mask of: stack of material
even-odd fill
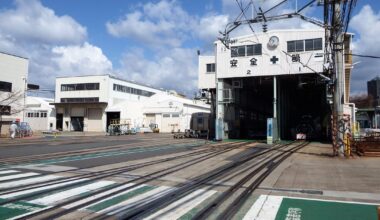
[[[354,139],[353,144],[355,148],[356,146],[356,150],[359,155],[366,156],[380,156],[380,134],[374,133],[369,136],[357,138]]]

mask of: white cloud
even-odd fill
[[[198,60],[196,54],[196,49],[174,48],[167,50],[158,51],[153,59],[148,59],[144,57],[144,51],[141,49],[135,49],[123,55],[121,70],[118,71],[120,76],[124,78],[150,84],[167,89],[174,89],[185,94],[190,95],[194,92],[197,84],[197,64]]]
[[[75,20],[68,16],[57,16],[53,10],[45,7],[37,0],[18,0],[14,2],[17,8],[4,11],[0,13],[0,28],[2,33],[10,33],[13,37],[18,39],[18,41],[22,40],[27,41],[37,41],[41,43],[78,43],[83,41],[87,36],[86,28],[77,23]]]
[[[228,22],[229,17],[230,16],[226,15],[210,14],[212,15],[207,15],[201,18],[198,23],[198,27],[195,31],[200,39],[207,41],[205,42],[210,42],[216,40],[219,35],[219,31],[220,31],[224,30]]]
[[[88,74],[102,74],[109,73],[112,69],[112,64],[103,53],[101,49],[86,42],[82,45],[70,46],[63,46],[53,47],[52,50],[53,56],[52,60],[57,64],[60,74],[65,75],[70,75],[79,73]]]
[[[124,37],[131,38],[155,47],[162,45],[166,45],[174,47],[180,46],[185,39],[188,38],[187,32],[191,30],[194,23],[193,18],[185,11],[182,8],[176,1],[171,1],[163,0],[155,4],[153,3],[148,3],[139,8],[135,11],[127,14],[115,22],[107,22],[106,25],[108,32],[115,37]]]
[[[72,75],[91,74],[108,73],[112,68],[112,64],[103,53],[101,49],[86,42],[87,36],[86,28],[67,15],[61,16],[57,16],[53,10],[42,5],[40,1],[36,0],[16,0],[13,8],[0,11],[0,51],[8,52],[29,58],[29,82],[38,84],[43,88],[54,88],[55,81],[55,77],[59,75]]]
[[[380,11],[376,12],[372,9],[370,5],[365,5],[351,20],[349,25],[351,29],[358,33],[358,36],[355,36],[354,47],[353,53],[359,54],[380,56],[380,51]],[[366,82],[376,76],[380,75],[379,69],[380,65],[380,60],[377,59],[361,58],[354,57],[354,62],[361,62],[354,66],[351,80],[352,84],[352,93],[359,93],[366,92]]]

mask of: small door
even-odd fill
[[[63,125],[63,114],[56,114],[56,129],[60,131],[62,131]]]
[[[73,132],[74,131],[83,131],[84,121],[84,117],[71,117],[71,123]]]

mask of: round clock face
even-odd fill
[[[268,42],[268,47],[272,48],[272,49],[276,48],[279,44],[279,38],[276,36],[271,36]]]

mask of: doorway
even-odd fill
[[[107,112],[106,128],[106,131],[108,131],[108,128],[110,124],[115,122],[116,121],[120,121],[120,112]]]
[[[84,119],[84,117],[71,117],[71,123],[73,132],[74,131],[83,131]]]
[[[63,114],[56,114],[56,129],[60,131],[64,130],[63,129]]]

